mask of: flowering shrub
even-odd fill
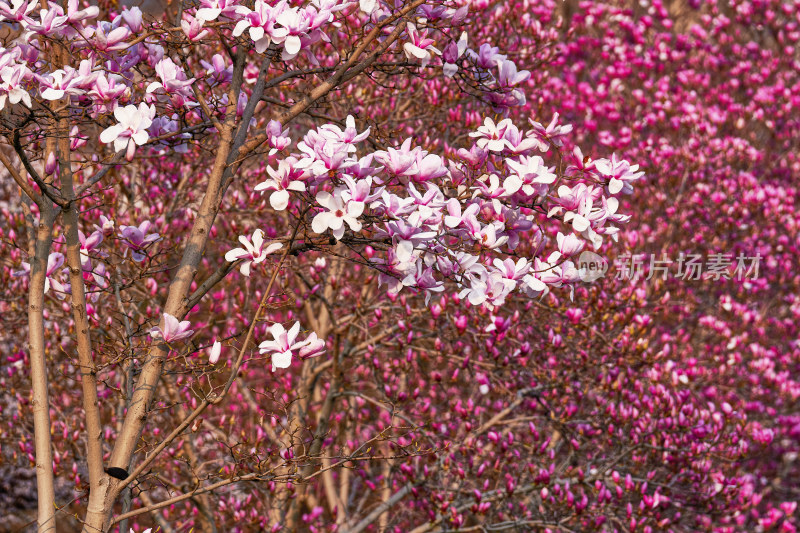
[[[525,1],[405,2],[314,0],[309,2],[204,0],[154,18],[135,8],[25,3],[0,3],[0,15],[19,34],[0,51],[0,120],[5,294],[0,305],[9,328],[2,362],[5,414],[3,463],[36,468],[40,529],[54,530],[64,504],[88,531],[156,528],[253,531],[684,530],[794,530],[798,442],[796,296],[797,210],[792,176],[798,172],[796,129],[798,6],[777,2],[684,4]],[[684,252],[760,254],[767,262],[752,278],[681,281],[675,276],[605,277],[588,284],[584,251],[619,266],[624,255],[675,256]]]

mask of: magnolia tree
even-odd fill
[[[318,519],[353,532],[387,524],[386,510],[448,469],[448,442],[432,436],[452,431],[448,413],[434,411],[420,389],[434,387],[443,395],[452,384],[489,394],[489,368],[468,366],[473,351],[493,348],[486,335],[508,329],[503,310],[535,305],[553,289],[571,300],[582,275],[571,258],[585,248],[599,250],[630,217],[618,212],[619,200],[643,174],[625,160],[571,156],[561,148],[572,128],[557,117],[502,118],[527,101],[521,86],[531,75],[491,43],[469,41],[475,18],[458,2],[217,2],[183,5],[177,18],[148,19],[136,8],[104,12],[73,0],[65,4],[25,2],[0,3],[0,15],[21,33],[1,51],[2,162],[18,193],[9,199],[23,231],[12,233],[15,289],[27,292],[27,346],[13,338],[21,365],[13,367],[30,379],[31,399],[20,418],[33,420],[34,441],[21,447],[35,463],[39,530],[56,530],[62,512],[77,513],[85,531],[126,530],[130,519],[161,508],[191,510],[189,514],[152,515],[165,531],[188,519],[207,532],[249,519],[251,528],[295,530]],[[408,105],[417,78],[456,94],[483,121],[472,127],[452,121],[447,142],[435,142],[396,109],[394,121],[376,120],[372,98]],[[534,376],[521,376],[515,399],[490,418],[475,415],[458,439],[473,447],[485,437],[502,448],[513,444],[492,429],[522,403],[537,404],[542,387]],[[443,376],[427,367],[436,359],[460,358],[469,376]],[[68,502],[57,497],[58,479],[71,476],[81,491]],[[448,513],[445,505],[438,514],[431,509],[408,522],[436,526]],[[531,350],[525,341],[500,359],[527,357]],[[455,332],[437,331],[445,316],[455,317]],[[393,403],[415,398],[412,418]],[[493,505],[477,496],[477,514]],[[407,480],[391,479],[397,468]]]
[[[8,33],[0,61],[3,284],[2,437],[0,505],[20,509],[37,506],[40,529],[203,531],[380,531],[793,530],[797,514],[798,398],[797,292],[798,194],[789,177],[800,168],[793,106],[798,106],[798,7],[779,1],[728,3],[523,1],[385,2],[204,2],[175,5],[158,18],[104,4],[0,2]],[[752,278],[686,282],[645,267],[636,279],[597,278],[579,255],[610,263],[626,254],[727,253],[770,256]]]

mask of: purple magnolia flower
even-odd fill
[[[227,65],[224,57],[220,54],[215,54],[211,59],[210,63],[200,59],[201,64],[206,70],[207,81],[211,84],[220,84],[229,82],[232,78],[232,65]]]
[[[455,75],[458,69],[457,62],[460,57],[465,53],[468,43],[468,37],[466,32],[462,32],[458,42],[453,41],[443,50],[442,58],[444,63],[443,70],[444,75],[451,78]]]
[[[141,223],[138,227],[134,226],[120,226],[120,236],[131,251],[131,256],[134,261],[139,262],[144,260],[146,256],[143,252],[149,245],[161,239],[159,233],[148,233],[152,225],[151,221],[146,221]],[[125,255],[128,253],[126,249]]]
[[[85,28],[84,33],[84,37],[93,43],[96,48],[103,51],[112,51],[124,49],[128,47],[128,43],[124,42],[133,33],[126,27],[115,27],[110,23],[103,21],[94,26]]]
[[[530,72],[526,70],[518,71],[514,62],[504,59],[498,63],[498,74],[499,76],[498,83],[500,87],[512,87],[527,80],[530,76]]]
[[[175,317],[167,313],[163,313],[162,318],[162,327],[154,327],[150,330],[150,334],[153,339],[157,339],[167,343],[185,339],[193,335],[194,331],[190,329],[191,325],[190,321],[180,321]]]

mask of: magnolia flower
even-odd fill
[[[188,87],[195,81],[195,77],[187,80],[185,74],[169,57],[165,57],[158,62],[155,66],[155,71],[161,81],[153,81],[148,86],[146,92],[151,93],[158,90],[162,90],[169,94],[186,92]],[[203,37],[199,33],[193,37],[198,39]],[[189,17],[185,13],[184,17]]]
[[[0,1],[0,20],[7,20],[11,22],[31,22],[27,15],[36,8],[39,3],[34,0],[27,2],[24,0],[11,0],[10,4],[4,1]]]
[[[376,9],[377,5],[377,0],[359,0],[359,8],[367,14],[371,14]]]
[[[545,196],[548,191],[548,185],[552,184],[556,179],[556,175],[550,169],[544,165],[543,159],[539,156],[526,157],[521,155],[518,160],[510,159],[506,159],[506,163],[511,170],[515,173],[512,177],[519,181],[521,190],[528,196],[536,195]]]
[[[215,20],[221,14],[233,14],[236,6],[235,3],[227,0],[201,0],[200,5],[196,13],[196,17],[201,20],[206,22]]]
[[[44,293],[47,293],[52,286],[56,292],[56,298],[63,299],[65,294],[69,291],[69,286],[61,283],[55,276],[64,263],[64,255],[58,252],[54,252],[49,255],[47,264],[44,288]],[[21,262],[22,270],[13,272],[11,276],[18,277],[29,276],[31,268],[29,262]]]
[[[215,340],[209,353],[209,358],[208,362],[213,365],[217,363],[220,357],[221,353],[221,343]]]
[[[40,91],[42,98],[53,101],[63,98],[65,94],[75,95],[82,94],[83,91],[75,87],[79,81],[76,77],[78,76],[78,72],[68,67],[66,71],[60,69],[43,76],[39,76],[40,84]]]
[[[564,125],[558,125],[559,114],[556,112],[547,127],[545,127],[540,123],[532,119],[528,119],[533,129],[530,133],[534,134],[542,139],[550,142],[556,146],[562,146],[563,143],[561,139],[572,131],[573,126],[568,124]]]
[[[260,191],[271,190],[275,191],[270,196],[269,201],[271,206],[277,211],[281,211],[287,208],[290,196],[289,191],[296,191],[301,192],[306,190],[306,184],[293,178],[301,178],[305,171],[292,167],[293,158],[287,158],[287,160],[280,160],[277,171],[271,167],[267,167],[267,172],[271,177],[255,186],[254,191]]]
[[[146,221],[141,223],[138,227],[134,226],[120,226],[120,236],[131,251],[132,260],[139,262],[144,260],[146,256],[142,251],[151,244],[161,239],[159,233],[147,233],[152,225],[151,221]],[[128,254],[126,249],[125,254]]]
[[[582,250],[585,244],[582,240],[572,233],[565,235],[558,231],[557,238],[557,246],[559,251],[563,256],[568,257],[576,254]]]
[[[115,27],[106,21],[103,21],[92,27],[87,27],[84,31],[84,37],[91,40],[97,49],[104,51],[113,51],[125,49],[130,45],[124,41],[131,36],[131,31],[128,27],[119,26]]]
[[[87,271],[91,271],[91,263],[89,253],[99,246],[102,241],[103,241],[104,235],[103,231],[99,230],[95,231],[87,238],[83,232],[79,230],[78,233],[80,244],[80,252],[82,268]]]
[[[636,181],[644,175],[644,172],[637,172],[640,165],[631,165],[627,160],[617,160],[615,153],[611,159],[600,159],[593,162],[598,173],[605,177],[609,178],[608,189],[611,194],[616,194],[620,192],[630,194],[634,191],[631,182]]]
[[[340,194],[333,196],[324,190],[316,194],[316,201],[328,210],[317,214],[312,221],[312,227],[313,231],[320,234],[324,232],[328,229],[332,229],[334,237],[338,240],[343,237],[345,230],[344,223],[346,222],[350,227],[352,231],[357,232],[361,230],[361,224],[357,219],[362,213],[364,208],[364,204],[360,202],[345,202]]]
[[[363,141],[369,136],[371,127],[367,127],[365,131],[358,133],[353,115],[347,115],[345,122],[345,130],[334,124],[327,124],[323,125],[319,128],[319,132],[324,138],[348,145],[347,152],[355,152],[356,148],[353,144]]]
[[[150,330],[150,334],[153,339],[159,339],[166,343],[170,343],[176,341],[185,339],[193,335],[194,331],[190,329],[191,325],[190,321],[180,321],[175,317],[167,313],[163,313],[162,317],[163,327],[154,327]]]
[[[272,119],[268,124],[266,130],[267,130],[268,140],[271,149],[268,155],[272,156],[279,151],[288,147],[291,143],[291,139],[288,135],[289,129],[284,129],[280,122]]]
[[[60,5],[51,6],[49,10],[40,10],[40,23],[32,23],[28,24],[28,29],[36,33],[47,35],[57,35],[67,22],[68,18],[64,14]]]
[[[306,358],[321,354],[324,350],[324,341],[317,338],[316,333],[312,333],[305,341],[296,341],[300,328],[300,323],[296,322],[287,332],[281,323],[274,323],[269,329],[270,334],[273,336],[273,340],[262,341],[259,346],[260,354],[272,353],[272,371],[274,372],[276,368],[289,368],[294,351],[299,351],[298,355],[302,358]]]
[[[458,41],[451,42],[443,51],[442,58],[444,63],[443,68],[443,72],[446,77],[452,78],[458,70],[457,61],[463,55],[467,48],[468,40],[467,32],[462,32]]]
[[[125,7],[121,13],[114,19],[115,24],[121,21],[133,32],[137,33],[142,30],[143,14],[140,8],[136,6],[132,7]],[[70,0],[70,7],[74,1],[77,5],[77,0]],[[88,11],[93,8],[90,8],[85,11]]]
[[[434,40],[427,37],[427,31],[420,32],[414,23],[407,22],[407,31],[410,42],[406,42],[403,47],[405,54],[408,59],[416,58],[421,60],[421,66],[425,68],[432,58],[432,54],[440,54],[439,50],[432,46]]]
[[[181,23],[182,30],[190,41],[196,41],[201,39],[210,34],[209,30],[203,28],[204,20],[200,18],[196,18],[185,12],[184,12]]]
[[[225,258],[227,261],[232,262],[241,259],[245,259],[240,268],[240,272],[244,275],[249,277],[252,265],[260,263],[269,255],[282,248],[283,243],[272,243],[264,248],[264,232],[260,229],[256,229],[253,234],[252,239],[252,243],[244,236],[239,236],[239,241],[243,244],[244,248],[234,248],[226,253]]]
[[[148,106],[144,103],[140,103],[138,108],[132,104],[124,107],[117,107],[114,111],[114,115],[119,123],[104,130],[100,136],[100,141],[107,144],[114,142],[114,149],[117,153],[127,147],[126,158],[132,160],[137,145],[142,145],[149,140],[149,135],[146,129],[150,127],[157,111],[153,105]]]
[[[16,104],[22,101],[26,106],[30,108],[32,104],[30,95],[21,85],[25,75],[30,73],[24,65],[4,66],[0,72],[0,111],[4,108],[7,100],[12,104]]]
[[[108,218],[103,215],[100,215],[99,218],[100,225],[94,225],[94,229],[101,231],[105,235],[109,235],[113,233],[114,225],[114,221]]]
[[[499,152],[506,148],[514,148],[504,137],[505,129],[513,124],[510,119],[504,119],[496,124],[491,118],[486,117],[483,126],[479,127],[476,132],[469,133],[470,137],[479,138],[476,142],[477,146],[486,150]]]

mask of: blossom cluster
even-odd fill
[[[489,118],[471,135],[473,146],[460,149],[453,159],[445,159],[405,140],[401,145],[356,156],[356,144],[369,138],[369,128],[359,133],[353,117],[347,117],[345,130],[332,123],[308,132],[297,145],[298,152],[279,159],[276,168],[267,167],[268,179],[256,185],[254,191],[268,192],[271,208],[281,211],[289,207],[292,192],[296,203],[313,196],[319,208],[311,219],[311,229],[318,234],[329,232],[338,241],[348,233],[385,243],[385,255],[377,254],[369,260],[381,271],[381,281],[393,295],[405,288],[423,292],[428,302],[450,279],[472,305],[501,306],[512,290],[536,297],[547,293],[550,287],[573,287],[582,280],[572,258],[588,244],[597,251],[606,235],[615,240],[620,226],[631,218],[618,212],[618,194],[632,192],[631,184],[643,175],[637,166],[615,158],[590,161],[576,148],[574,163],[559,180],[554,168],[547,166],[540,154],[559,148],[572,126],[558,124],[557,114],[547,127],[531,119],[531,130],[520,130],[509,118],[496,123]],[[545,257],[512,257],[521,239],[541,243],[533,249],[540,252],[546,243],[537,213],[561,220],[567,233],[558,233],[555,249]],[[247,256],[257,264],[269,251],[261,249],[262,238],[255,234],[251,248],[231,250],[228,259]],[[241,271],[249,275],[249,263]]]

